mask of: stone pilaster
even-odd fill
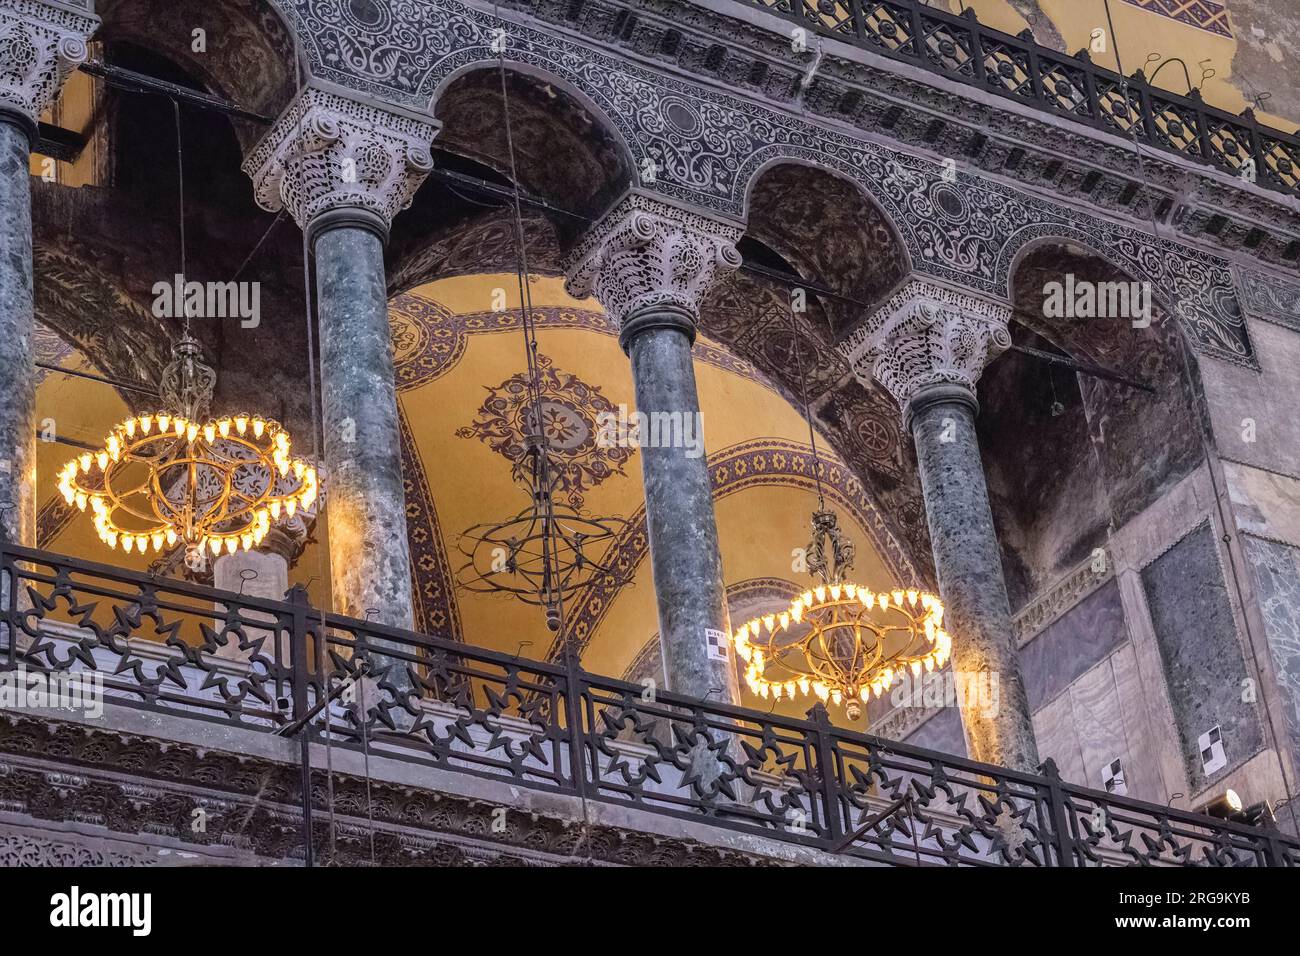
[[[336,612],[407,629],[413,623],[410,558],[406,529],[398,412],[388,320],[383,248],[393,216],[406,207],[432,166],[430,146],[438,127],[430,120],[401,115],[310,87],[291,105],[245,161],[260,204],[268,210],[288,209],[314,247],[319,325],[325,470],[328,476],[327,507],[333,601]]]
[[[36,497],[34,323],[30,182],[29,178],[30,152],[41,114],[55,102],[66,78],[86,58],[86,41],[98,25],[90,5],[29,0],[0,0],[0,343],[0,482],[0,537],[29,546],[35,545],[35,501]]]
[[[726,636],[730,631],[710,480],[700,427],[701,419],[691,352],[701,300],[719,271],[737,268],[741,259],[734,246],[742,230],[684,210],[633,191],[594,227],[575,252],[567,286],[572,295],[594,295],[620,327],[620,342],[631,361],[638,413],[694,425],[697,447],[641,447],[651,559],[657,599],[665,679],[670,690],[698,698],[738,702],[740,689]]]
[[[840,346],[861,382],[878,381],[898,402],[915,444],[940,593],[947,607],[954,671],[970,676],[989,671],[998,681],[1000,703],[996,714],[989,716],[976,705],[962,710],[968,753],[976,760],[1027,771],[1037,770],[1038,758],[1029,708],[1019,665],[999,552],[975,429],[975,383],[987,364],[1009,346],[1009,308],[928,281],[910,280]]]
[[[289,586],[289,572],[303,551],[315,516],[298,511],[292,519],[283,520],[272,526],[261,546],[253,550],[242,550],[216,557],[213,563],[213,583],[216,588],[249,597],[285,601]],[[245,636],[250,645],[260,638],[265,639],[259,653],[270,659],[278,653],[280,662],[287,666],[291,663],[288,635],[280,634],[277,648],[273,628],[262,629],[246,625]],[[240,648],[238,641],[233,640],[216,652],[217,657],[238,660],[248,660],[252,650]],[[259,614],[246,610],[242,615],[252,620],[259,620]],[[226,606],[217,604],[216,610],[223,614]]]

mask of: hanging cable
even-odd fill
[[[818,510],[825,510],[824,492],[820,476],[821,467],[808,394],[808,383],[804,373],[799,325],[794,307],[792,289],[790,310],[792,338],[796,360],[796,370],[800,382],[801,398],[805,420],[808,427],[813,463],[813,473],[818,500]]]
[[[566,693],[574,695],[577,664],[565,615],[564,584],[556,566],[558,532],[554,512],[549,444],[542,419],[542,389],[538,355],[537,332],[531,294],[520,190],[505,62],[505,44],[503,40],[498,51],[498,64],[507,150],[511,177],[517,259],[517,274],[529,385],[530,421],[528,427],[533,434],[543,527],[543,587],[549,600],[548,615],[552,615],[564,653],[569,679]],[[570,767],[577,786],[583,817],[583,832],[572,852],[585,848],[587,863],[591,862],[589,838],[591,820],[584,782],[585,766]],[[499,4],[494,1],[493,16],[500,20]],[[571,726],[568,731],[575,736],[580,734],[581,727]]]

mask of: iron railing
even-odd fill
[[[1279,833],[1066,784],[1050,769],[1044,776],[1016,772],[837,728],[820,708],[801,720],[681,696],[587,673],[573,659],[557,663],[532,660],[322,612],[297,588],[283,601],[265,600],[0,543],[0,670],[98,672],[109,714],[113,704],[365,750],[367,754],[615,805],[634,811],[665,815],[875,861],[899,864],[1083,866],[1123,865],[1300,866],[1300,841]]]
[[[1275,190],[1295,195],[1300,191],[1300,137],[1258,123],[1251,109],[1238,116],[1207,105],[1195,88],[1184,96],[1151,85],[1140,69],[1128,77],[1092,62],[1086,50],[1071,56],[1045,48],[1023,34],[1018,38],[981,24],[972,10],[960,16],[910,0],[737,0],[745,5],[762,8],[816,33],[899,60],[1093,128],[1137,139],[1145,144],[1213,166]]]

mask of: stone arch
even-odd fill
[[[800,165],[812,168],[852,183],[860,194],[879,211],[905,253],[903,275],[909,274],[922,259],[916,238],[910,227],[908,217],[892,195],[881,189],[871,176],[865,175],[861,166],[842,156],[820,150],[786,144],[769,144],[754,151],[736,173],[734,182],[739,194],[738,202],[747,223],[751,213],[751,203],[755,187],[770,170],[780,165]]]
[[[842,299],[824,298],[821,304],[826,318],[828,341],[837,341],[862,320],[871,306],[884,299],[911,271],[913,257],[896,222],[857,178],[838,168],[801,159],[775,157],[759,165],[747,184],[745,197],[746,241],[759,242],[781,257],[795,276],[827,288]]]
[[[1099,248],[1085,236],[1042,236],[1022,245],[1009,275],[1013,344],[1067,355],[1151,387],[1155,394],[1118,380],[1069,369],[1014,350],[992,362],[977,384],[982,410],[977,425],[1011,604],[1017,609],[1086,560],[1120,528],[1196,469],[1204,459],[1194,374],[1183,327],[1171,311],[1174,299],[1153,294],[1148,321],[1130,316],[1066,317],[1045,314],[1043,290],[1048,281],[1083,284],[1144,282],[1148,273],[1127,270],[1121,258]]]
[[[640,184],[638,168],[645,157],[634,128],[612,99],[563,64],[526,49],[511,49],[503,63],[509,92],[536,91],[548,97],[548,109],[562,117],[553,124],[559,130],[580,137],[585,133],[594,134],[593,148],[606,174],[579,209],[568,210],[594,216],[609,207],[627,188]],[[474,76],[482,76],[499,103],[501,59],[486,47],[480,47],[477,56],[459,65],[440,80],[430,102],[430,112],[443,119],[458,89],[475,88]],[[455,129],[445,122],[435,145],[444,148],[457,142]],[[521,123],[519,99],[511,95],[512,125]],[[504,155],[492,155],[502,173],[508,172]],[[528,145],[516,141],[517,159]],[[552,157],[551,166],[565,165]]]
[[[390,248],[390,291],[399,292],[449,274],[479,271],[488,263],[510,271],[516,267],[514,206],[506,194],[474,191],[456,176],[488,182],[508,190],[512,183],[511,147],[521,192],[546,204],[546,209],[530,203],[522,207],[529,272],[553,275],[562,272],[563,253],[637,177],[625,131],[581,88],[530,62],[507,61],[505,76],[510,105],[510,139],[506,137],[499,65],[485,59],[476,59],[451,73],[440,86],[432,109],[443,126],[434,144],[436,172],[416,193],[411,208],[395,221]]]
[[[273,120],[291,101],[299,80],[299,65],[306,72],[306,61],[295,39],[294,19],[277,0],[100,0],[96,7],[103,23],[93,39],[108,44],[129,43],[167,58],[203,84],[211,92],[230,100],[245,109]],[[264,130],[259,122],[234,118],[232,124],[244,150],[250,149]],[[204,29],[205,49],[197,51],[194,30]]]
[[[1129,274],[1134,280],[1148,282],[1165,310],[1177,317],[1180,329],[1195,350],[1242,365],[1255,366],[1250,339],[1230,267],[1224,260],[1169,240],[1124,227],[1099,222],[1089,230],[1058,221],[1024,226],[1009,236],[1000,248],[994,275],[1010,294],[1015,270],[1022,258],[1042,242],[1062,241],[1075,242],[1108,261],[1115,270]]]

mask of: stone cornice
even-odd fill
[[[430,146],[439,129],[436,122],[384,109],[317,88],[307,88],[281,116],[246,159],[243,169],[253,180],[258,204],[269,211],[287,209],[301,228],[306,229],[324,213],[342,209],[360,209],[377,217],[387,229],[396,214],[410,205],[415,192],[433,167]]]
[[[700,302],[720,270],[738,269],[742,259],[734,246],[744,232],[739,226],[686,210],[635,189],[615,205],[584,237],[570,259],[566,286],[570,294],[578,298],[594,295],[620,327],[637,315],[652,309],[672,309],[697,322]]]
[[[972,391],[985,366],[1011,344],[1008,328],[1011,307],[927,280],[912,278],[905,281],[882,307],[837,346],[861,382],[879,381],[904,411],[912,398],[924,387],[943,383],[961,386]]]
[[[237,848],[260,860],[301,860],[303,841],[300,768],[296,764],[18,714],[0,714],[0,811],[37,821],[78,822],[108,829],[102,832],[150,837],[201,847]],[[312,791],[316,809],[313,845],[324,856],[334,843],[336,855],[321,862],[354,865],[376,862],[382,865],[470,865],[486,862],[543,865],[604,863],[638,865],[763,865],[774,860],[685,838],[656,836],[594,822],[589,824],[508,806],[501,829],[498,803],[356,776],[315,768]],[[201,807],[206,827],[197,833],[192,824]]]
[[[0,0],[0,111],[16,115],[26,121],[33,133],[43,112],[54,104],[67,78],[87,58],[86,42],[99,26],[99,18],[93,15],[89,1],[79,4],[48,2],[41,0]]]
[[[724,0],[588,0],[579,7],[553,0],[507,0],[507,4],[545,23],[576,30],[599,45],[690,73],[693,79],[722,82],[729,91],[784,109],[796,107],[814,119],[833,121],[913,149],[955,158],[958,163],[1044,196],[1086,204],[1150,231],[1152,216],[1203,247],[1234,251],[1293,270],[1300,259],[1300,200],[1246,184],[1225,173],[1170,154],[1143,148],[1140,160],[1129,140],[1048,114],[823,36],[809,41],[822,52],[819,67],[802,93],[799,84],[816,53],[793,54],[787,37],[791,24],[767,11]]]

